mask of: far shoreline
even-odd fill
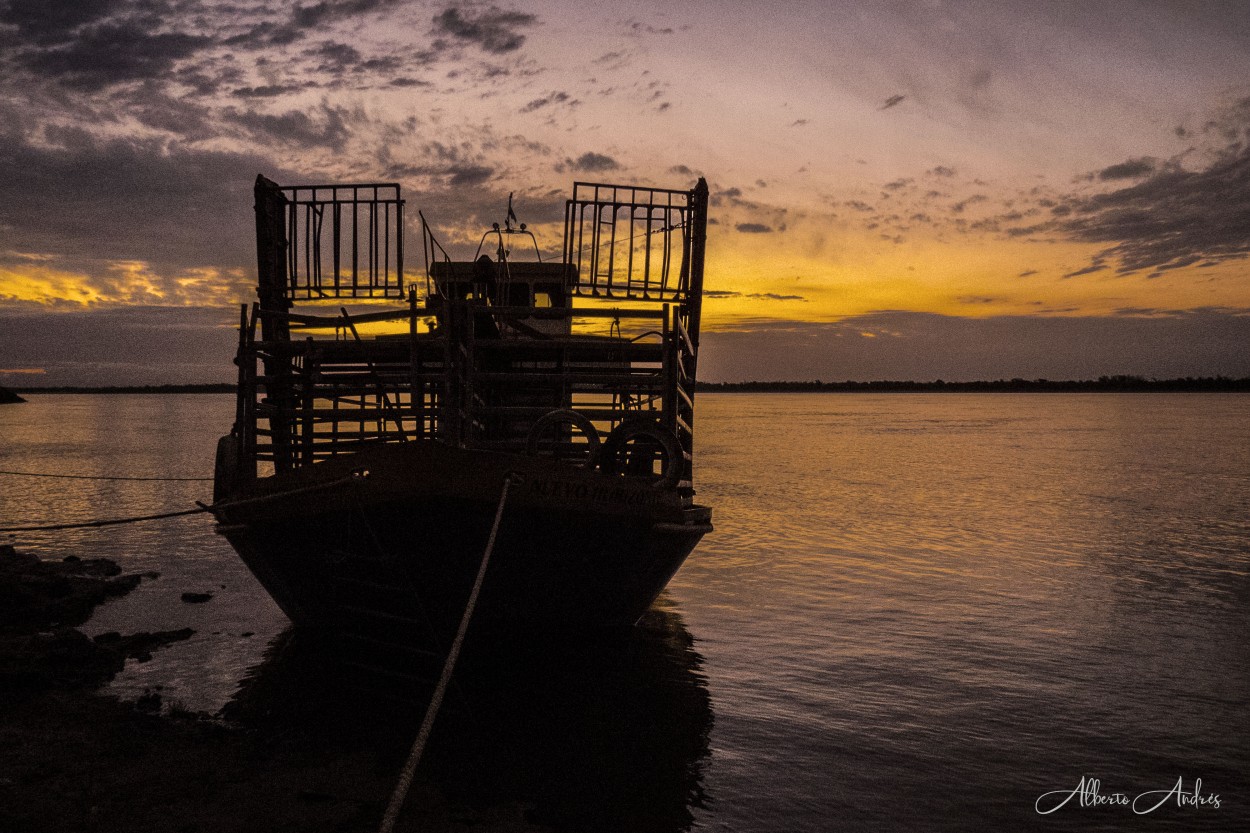
[[[1137,376],[1117,375],[1085,380],[1009,379],[951,382],[939,379],[934,381],[890,380],[827,382],[809,381],[697,382],[695,391],[706,393],[1151,393],[1183,393],[1250,392],[1250,377],[1232,378],[1223,376],[1152,379]],[[237,386],[227,383],[175,384],[128,386],[72,386],[20,387],[10,389],[18,394],[234,394]]]

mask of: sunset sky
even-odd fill
[[[705,175],[713,193],[701,377],[707,380],[1077,378],[1124,373],[1158,377],[1250,374],[1250,6],[1242,2],[651,2],[577,3],[549,0],[491,3],[344,0],[299,4],[197,0],[104,0],[88,3],[0,0],[0,384],[9,386],[230,381],[236,303],[252,299],[255,276],[251,186],[257,172],[281,182],[394,180],[461,255],[515,194],[516,211],[558,249],[562,203],[574,178],[685,187]],[[409,250],[419,252],[419,232],[409,227]]]

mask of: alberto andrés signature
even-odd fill
[[[1049,791],[1040,796],[1035,802],[1036,813],[1044,815],[1053,813],[1076,799],[1079,807],[1112,806],[1129,806],[1135,814],[1144,815],[1155,811],[1174,798],[1178,807],[1209,807],[1218,809],[1220,805],[1220,795],[1214,793],[1202,794],[1202,778],[1196,779],[1191,792],[1185,790],[1183,777],[1177,779],[1176,784],[1169,788],[1143,792],[1131,799],[1126,794],[1118,792],[1107,794],[1101,793],[1101,781],[1083,776],[1074,789]]]

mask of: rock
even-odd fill
[[[25,399],[5,387],[0,387],[0,404],[14,404],[27,402]]]
[[[81,624],[87,620],[96,606],[111,596],[125,595],[141,581],[137,576],[120,576],[121,568],[113,562],[103,558],[53,561],[43,561],[34,555],[16,552],[10,545],[0,546],[0,626],[34,631],[47,629],[55,624],[73,626]]]
[[[208,601],[213,597],[213,593],[205,593],[185,592],[181,594],[181,600],[186,603],[203,603]]]
[[[142,712],[159,712],[162,704],[162,698],[160,694],[149,689],[145,689],[144,693],[135,701],[135,708]]]

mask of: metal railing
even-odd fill
[[[354,298],[400,298],[404,297],[403,248],[403,206],[398,183],[319,185],[286,186],[280,189],[286,200],[287,286],[291,299]]]

